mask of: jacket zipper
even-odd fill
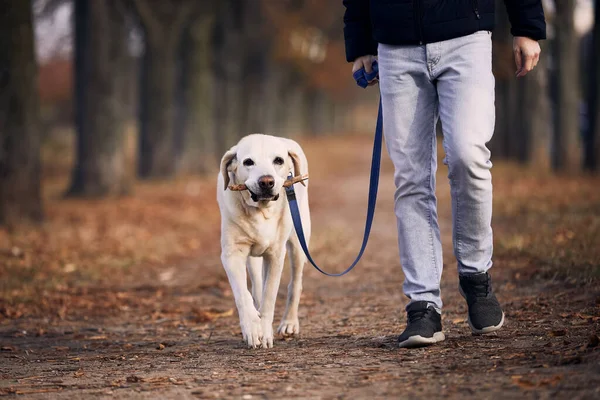
[[[413,3],[414,8],[415,20],[417,27],[417,32],[420,46],[421,45],[423,44],[422,20],[421,22],[421,9],[420,5],[421,5],[419,0],[414,0]]]
[[[473,10],[478,20],[482,19],[481,18],[478,7],[478,0],[472,0]]]

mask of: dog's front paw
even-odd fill
[[[278,331],[277,329],[278,334],[284,337],[289,337],[297,335],[300,331],[298,318],[294,319],[287,319],[283,320],[279,326]]]
[[[267,321],[263,319],[263,327],[262,325],[263,336],[262,340],[261,345],[264,348],[272,348],[273,346],[273,340],[274,338],[272,322]]]
[[[243,338],[249,348],[256,348],[260,346],[262,342],[263,338],[263,330],[261,318],[259,313],[255,310],[251,310],[247,311],[244,316],[240,318],[240,324],[242,332]]]

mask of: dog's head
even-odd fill
[[[264,206],[268,202],[278,200],[284,183],[291,171],[294,175],[300,174],[301,168],[299,157],[290,146],[289,141],[271,136],[254,134],[245,137],[235,146],[225,153],[222,159],[220,168],[224,181],[224,189],[226,190],[231,182],[238,184],[244,183],[249,190],[242,193],[243,198],[249,205],[256,206],[260,203]]]

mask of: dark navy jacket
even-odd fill
[[[346,58],[350,62],[363,55],[377,54],[377,43],[396,45],[409,45],[430,43],[464,36],[482,30],[492,30],[495,22],[495,0],[342,0],[346,10],[344,16],[344,32],[346,48]],[[503,0],[507,8],[514,36],[525,36],[537,40],[546,39],[546,26],[541,0]]]

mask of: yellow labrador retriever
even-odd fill
[[[288,288],[287,305],[277,332],[285,336],[299,334],[298,309],[302,287],[302,273],[306,259],[295,233],[283,184],[291,172],[294,176],[308,173],[307,160],[300,146],[294,140],[259,134],[254,134],[242,138],[239,143],[226,152],[221,161],[217,192],[217,198],[221,214],[221,259],[231,285],[238,311],[243,338],[248,347],[272,348],[273,344],[273,322],[275,305],[287,248],[292,269],[291,278]],[[310,238],[311,227],[308,200],[308,186],[298,183],[295,187],[307,242]],[[232,191],[227,188],[231,184],[245,184],[248,191]],[[252,290],[248,291],[246,269],[250,275]]]

